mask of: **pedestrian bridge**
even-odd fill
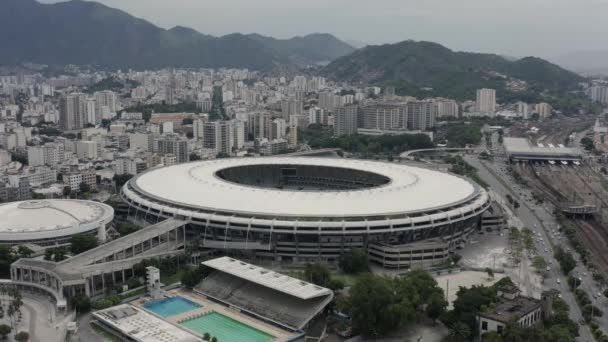
[[[187,221],[171,218],[128,235],[112,241],[58,263],[50,261],[37,259],[19,259],[11,265],[11,280],[15,285],[44,291],[54,297],[58,307],[65,307],[67,298],[81,294],[91,297],[124,282],[134,275],[133,266],[145,259],[171,256],[182,253],[185,240],[185,232]]]

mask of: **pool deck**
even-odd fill
[[[299,334],[290,332],[254,319],[248,315],[242,314],[237,309],[232,309],[207,299],[201,295],[185,289],[177,289],[162,293],[164,297],[179,296],[203,306],[193,310],[173,316],[165,317],[158,315],[151,311],[147,310],[143,305],[151,300],[141,299],[131,302],[130,304],[142,309],[170,323],[198,336],[202,336],[195,331],[188,329],[179,323],[183,321],[199,317],[211,312],[216,312],[236,320],[242,323],[276,337],[271,342],[287,341],[297,336]]]

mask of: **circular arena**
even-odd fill
[[[46,246],[68,243],[72,236],[84,233],[95,233],[102,229],[105,234],[105,226],[113,220],[114,212],[112,207],[98,202],[79,200],[29,200],[31,201],[12,202],[0,205],[0,244],[9,245],[16,245],[28,243]]]
[[[482,213],[490,206],[490,198],[485,190],[462,177],[427,169],[400,164],[359,160],[301,157],[251,158],[219,159],[177,165],[151,170],[130,180],[121,190],[121,196],[129,206],[128,214],[152,223],[171,217],[187,219],[189,223],[190,239],[209,249],[220,250],[237,256],[288,262],[335,261],[344,253],[353,248],[367,249],[370,260],[387,267],[401,268],[419,264],[424,266],[445,261],[456,248],[460,247],[468,234],[479,228]]]

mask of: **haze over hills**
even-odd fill
[[[346,56],[336,59],[322,70],[322,74],[335,79],[383,84],[392,84],[403,91],[414,96],[448,96],[459,99],[470,98],[476,89],[486,87],[505,89],[507,80],[514,79],[527,82],[528,89],[537,94],[545,90],[560,92],[576,88],[582,77],[574,73],[542,59],[534,57],[527,57],[512,61],[498,55],[466,52],[455,52],[437,43],[413,41],[409,40],[394,44],[368,46]]]
[[[192,29],[179,26],[166,30],[144,20],[136,18],[122,11],[93,2],[76,0],[53,4],[41,4],[34,0],[4,0],[0,10],[0,30],[11,33],[0,36],[3,52],[0,56],[0,64],[18,64],[22,62],[31,62],[56,65],[75,64],[111,67],[153,68],[162,67],[240,67],[266,71],[281,66],[314,64],[328,61],[351,52],[356,49],[328,34],[316,34],[281,40],[253,34],[247,35],[237,33],[219,37],[202,34]]]
[[[552,58],[553,61],[558,64],[575,71],[582,73],[587,73],[591,74],[595,73],[599,74],[608,75],[608,50],[587,50],[585,51],[575,51]]]

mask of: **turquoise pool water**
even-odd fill
[[[226,316],[215,312],[213,312],[203,316],[180,323],[183,326],[193,331],[202,336],[207,332],[212,336],[217,337],[218,341],[225,342],[268,342],[275,337],[264,332]]]
[[[170,317],[196,309],[202,307],[202,306],[187,299],[179,296],[168,298],[144,304],[144,307],[148,310],[153,312],[163,317]]]

